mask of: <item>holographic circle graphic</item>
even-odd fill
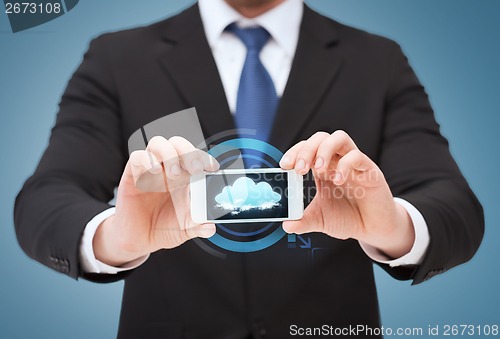
[[[234,252],[253,252],[262,250],[273,245],[283,238],[286,234],[282,227],[278,226],[273,232],[263,238],[252,241],[239,241],[228,239],[217,233],[207,240],[213,244],[223,249]],[[239,138],[225,141],[212,148],[208,151],[213,157],[218,158],[224,154],[227,150],[236,148],[254,150],[267,155],[277,162],[279,162],[283,154],[275,147],[265,142],[259,140],[247,138]],[[250,236],[259,234],[269,229],[275,223],[269,223],[261,229],[253,232],[245,233],[232,231],[220,224],[217,224],[217,227],[231,234],[241,236]],[[243,158],[251,157],[254,158],[254,156],[247,154],[242,154]]]

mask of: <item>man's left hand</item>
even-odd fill
[[[286,232],[299,234],[311,232],[322,232],[332,237],[343,239],[352,238],[376,248],[391,258],[398,258],[411,251],[415,238],[414,226],[406,210],[393,200],[393,196],[381,170],[370,158],[360,151],[348,134],[340,130],[330,134],[323,132],[317,132],[308,139],[298,143],[286,152],[280,162],[280,166],[285,170],[293,169],[303,176],[312,170],[315,180],[317,191],[314,198],[306,209],[303,218],[297,221],[285,221],[282,226]]]

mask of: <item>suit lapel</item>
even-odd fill
[[[317,107],[326,91],[332,84],[341,67],[342,60],[335,46],[338,39],[337,27],[329,20],[316,13],[305,6],[300,30],[298,43],[289,78],[279,106],[271,136],[270,143],[284,152],[295,143],[297,136],[314,114]]]
[[[234,122],[228,106],[227,101],[221,80],[203,28],[198,6],[194,5],[179,15],[167,21],[162,29],[164,44],[161,51],[159,61],[163,69],[175,85],[181,98],[185,101],[187,107],[196,107],[201,125],[206,139],[218,133],[234,129]]]

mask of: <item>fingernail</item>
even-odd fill
[[[198,159],[194,159],[191,163],[192,169],[196,171],[200,170],[204,167],[203,166],[200,160]]]
[[[180,175],[181,173],[180,168],[178,164],[173,164],[170,168],[170,173],[176,176]]]
[[[301,170],[305,168],[305,164],[306,165],[304,160],[303,159],[299,159],[296,164],[295,167],[295,169],[300,171]]]
[[[291,159],[288,157],[283,157],[281,160],[282,165],[287,165],[291,163]]]
[[[334,177],[333,181],[335,182],[333,183],[340,184],[342,180],[342,176],[340,172],[337,172]]]
[[[325,161],[321,158],[323,157],[318,157],[316,160],[314,167],[317,169],[321,168],[323,166],[324,162]]]
[[[216,159],[210,156],[209,156],[208,160],[209,164],[209,168],[214,171],[218,169],[218,163]]]

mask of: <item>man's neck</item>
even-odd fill
[[[253,18],[258,16],[268,11],[282,3],[282,2],[286,0],[225,0],[228,4],[245,17],[249,18]]]

